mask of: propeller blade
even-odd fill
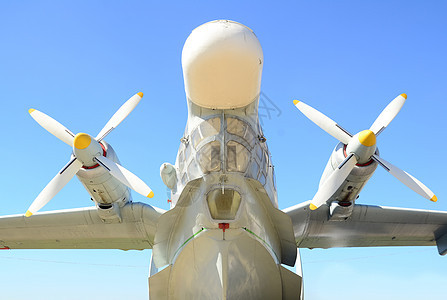
[[[153,191],[138,177],[120,165],[110,160],[103,156],[99,156],[94,159],[103,167],[113,176],[118,180],[127,186],[145,197],[152,198],[154,195]]]
[[[115,113],[100,132],[97,136],[96,139],[98,142],[105,138],[106,136],[122,122],[136,106],[139,103],[143,96],[143,92],[139,92],[133,96],[122,105]]]
[[[73,158],[48,184],[40,193],[31,205],[25,215],[27,217],[28,217],[40,210],[44,206],[69,182],[82,166],[81,162],[75,158]]]
[[[407,98],[407,94],[401,94],[391,101],[385,108],[377,118],[369,129],[377,136],[385,129],[396,116],[399,112],[404,104]]]
[[[348,144],[352,136],[350,133],[328,117],[317,110],[306,104],[298,100],[294,100],[294,105],[308,118],[318,126],[332,136],[344,144]]]
[[[73,146],[74,134],[60,123],[49,116],[39,111],[34,109],[30,109],[29,112],[32,118],[45,129],[59,139],[67,144],[71,147]]]
[[[317,192],[311,202],[310,206],[309,206],[311,210],[315,210],[322,205],[337,191],[348,176],[354,167],[357,162],[355,155],[352,152],[337,168],[329,177],[319,188]]]
[[[435,195],[431,190],[418,180],[408,173],[400,169],[377,155],[373,155],[372,158],[387,171],[396,178],[412,190],[425,198],[435,202],[437,201],[437,197]]]

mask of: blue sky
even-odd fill
[[[293,99],[302,100],[320,110],[352,132],[367,129],[385,106],[399,93],[408,93],[408,99],[402,111],[377,141],[382,157],[412,174],[425,183],[439,196],[438,204],[431,203],[411,191],[383,170],[379,168],[362,193],[357,203],[447,211],[447,190],[445,186],[446,148],[445,131],[447,66],[446,3],[442,1],[336,1],[292,1],[288,2],[258,1],[200,1],[153,3],[146,1],[19,1],[0,1],[0,94],[1,106],[0,131],[2,139],[0,150],[2,195],[0,215],[24,213],[39,192],[69,159],[70,149],[35,123],[26,111],[32,107],[48,113],[74,132],[88,132],[95,136],[119,106],[133,94],[140,91],[145,93],[143,100],[127,119],[106,139],[116,150],[123,165],[146,181],[157,195],[150,201],[134,193],[134,201],[142,201],[166,209],[166,190],[159,176],[159,166],[166,161],[173,163],[186,121],[186,107],[180,58],[183,44],[193,28],[213,19],[232,19],[253,28],[263,47],[265,60],[262,89],[279,109],[264,119],[264,128],[276,169],[280,209],[311,199],[316,191],[321,174],[336,141],[305,118],[292,104]],[[150,251],[119,251],[24,250],[0,252],[0,280],[2,299],[123,299],[147,299],[147,281]],[[302,250],[306,299],[328,299],[332,297],[348,299],[413,299],[442,297],[445,293],[447,258],[439,256],[435,247],[411,248],[391,248]],[[90,206],[92,201],[75,178],[44,209],[49,210]]]

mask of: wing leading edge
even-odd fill
[[[108,223],[103,221],[98,214],[98,208],[92,207],[38,213],[29,218],[22,215],[0,216],[0,248],[21,249],[120,249],[125,250],[138,249],[152,249],[158,219],[164,211],[142,203],[128,203],[120,209],[121,222]]]
[[[439,253],[443,255],[447,254],[447,212],[398,208],[362,205],[355,205],[351,216],[345,220],[329,220],[329,207],[325,205],[314,211],[309,210],[309,201],[283,210],[287,214],[291,217],[293,225],[296,243],[298,248],[318,248],[351,247],[396,246],[433,246],[437,245]]]

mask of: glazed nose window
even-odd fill
[[[220,118],[218,117],[214,117],[203,122],[196,128],[192,134],[192,142],[195,149],[196,149],[199,144],[204,138],[218,134],[220,130]]]
[[[209,209],[211,216],[214,220],[234,220],[237,212],[239,208],[241,200],[241,195],[237,191],[230,189],[216,189],[211,191],[207,195],[207,201]]]
[[[234,118],[228,117],[227,120],[227,132],[233,135],[239,136],[240,137],[246,141],[250,146],[251,147],[253,147],[255,142],[255,134],[251,128],[247,123],[240,120]]]
[[[227,159],[226,163],[227,167],[227,171],[232,172],[245,172],[247,168],[250,156],[249,151],[241,144],[237,142],[233,141],[229,141],[227,144]]]
[[[203,173],[207,173],[211,172],[220,171],[221,167],[220,150],[220,142],[214,141],[203,146],[198,152],[198,161]]]

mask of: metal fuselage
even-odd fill
[[[204,24],[193,31],[184,46],[182,60],[189,115],[184,135],[181,142],[174,168],[161,177],[171,188],[171,209],[160,218],[154,245],[149,289],[151,299],[275,299],[286,298],[286,278],[290,278],[294,285],[293,292],[300,294],[301,277],[285,269],[281,264],[294,265],[297,253],[290,218],[279,210],[274,177],[274,169],[258,118],[258,105],[263,59],[262,50],[256,37],[250,29],[238,23],[227,21],[215,21]],[[161,272],[156,269],[168,265]]]

